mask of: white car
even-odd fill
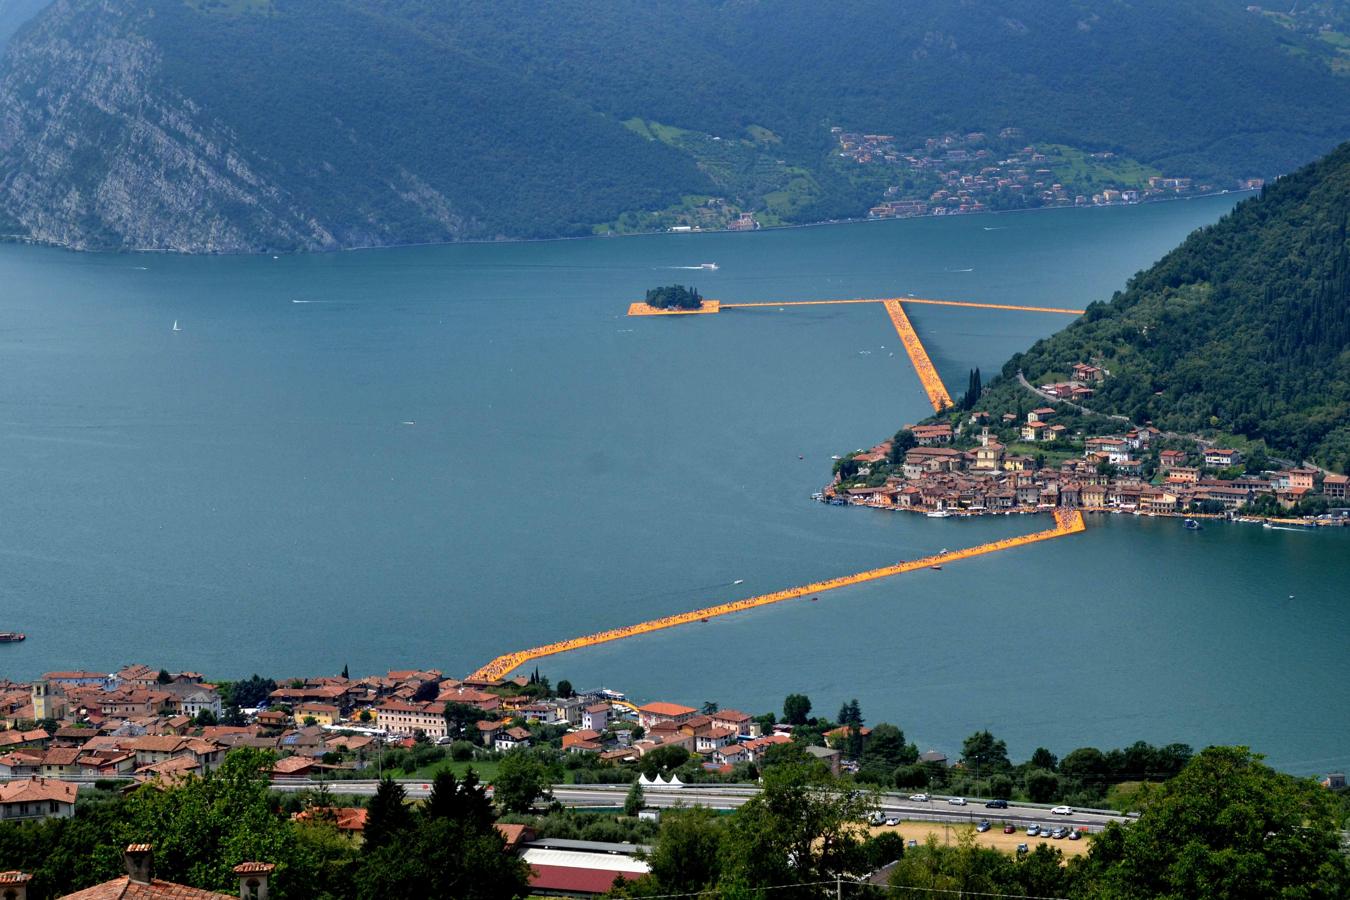
[[[947,800],[950,805],[961,806],[967,805],[966,799],[962,797],[952,797]]]
[[[1051,814],[1062,815],[1072,815],[1074,811],[1070,806],[1064,805],[1058,806],[1051,809]]]
[[[919,793],[908,796],[908,800],[915,802],[929,802],[930,798],[926,793]]]

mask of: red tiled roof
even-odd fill
[[[640,712],[656,715],[669,716],[679,716],[693,714],[697,710],[677,704],[665,702],[652,702],[638,708]]]
[[[149,884],[133,882],[126,876],[64,896],[63,900],[134,900],[221,900],[232,896],[155,879]]]
[[[12,781],[0,786],[0,803],[33,802],[53,801],[73,804],[76,798],[77,788],[75,784],[47,778],[29,778],[18,781]]]
[[[599,895],[607,893],[613,885],[616,876],[628,881],[635,880],[640,876],[636,873],[546,865],[531,865],[530,883],[532,888],[543,891],[586,893]]]

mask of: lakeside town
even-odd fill
[[[1109,371],[1082,361],[1074,365],[1069,379],[1028,388],[1046,404],[1023,413],[968,411],[954,425],[942,422],[906,426],[892,439],[836,460],[833,481],[815,496],[821,501],[920,512],[933,517],[1034,512],[1060,509],[1187,517],[1189,527],[1199,528],[1198,517],[1219,516],[1274,525],[1322,526],[1350,524],[1349,477],[1307,466],[1264,468],[1264,456],[1246,457],[1241,450],[1207,445],[1195,439],[1166,435],[1149,424],[1106,434],[1081,426],[1088,411],[1080,404],[1091,399]]]
[[[1025,133],[1017,127],[1004,128],[992,136],[983,132],[952,133],[926,138],[920,147],[902,148],[894,135],[849,131],[837,126],[830,129],[837,142],[837,156],[863,167],[881,167],[895,172],[894,182],[886,187],[883,198],[868,211],[869,218],[895,218],[972,213],[1040,207],[1074,207],[1118,205],[1214,193],[1220,187],[1185,177],[1169,177],[1117,157],[1113,151],[1088,152],[1065,146],[1025,144]],[[1232,190],[1258,190],[1265,184],[1261,178],[1251,178],[1235,181]]]

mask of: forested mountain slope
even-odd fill
[[[515,0],[57,0],[15,33],[0,64],[0,232],[78,247],[162,247],[187,250],[323,248],[424,241],[587,234],[630,213],[723,200],[733,210],[772,209],[771,221],[805,221],[866,214],[878,188],[840,165],[832,128],[893,134],[900,143],[945,133],[1018,129],[1029,141],[1111,152],[1141,170],[1217,181],[1273,176],[1313,158],[1350,134],[1350,78],[1334,74],[1335,47],[1251,12],[1235,0],[853,0],[846,4],[744,0],[580,0],[543,4]]]
[[[1094,411],[1128,415],[1135,423],[1150,420],[1165,430],[1226,432],[1266,442],[1273,450],[1344,472],[1350,461],[1350,143],[1325,158],[1266,187],[1260,196],[1243,202],[1217,224],[1199,230],[1150,269],[1137,275],[1108,303],[1093,303],[1082,319],[1009,361],[1002,374],[1006,384],[1020,369],[1036,384],[1063,379],[1075,362],[1090,360],[1110,370],[1091,402]]]

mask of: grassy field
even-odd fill
[[[1107,160],[1091,159],[1087,151],[1064,145],[1046,145],[1040,149],[1050,158],[1045,166],[1052,171],[1057,181],[1067,185],[1072,184],[1083,190],[1092,187],[1147,187],[1148,177],[1162,175],[1160,171],[1128,158],[1118,156]]]
[[[444,770],[452,771],[457,776],[462,776],[471,766],[477,774],[481,783],[488,784],[494,780],[500,767],[500,762],[495,760],[477,760],[461,762],[446,759],[418,769],[413,775],[400,774],[396,777],[421,779],[429,781],[434,778],[437,773]]]

